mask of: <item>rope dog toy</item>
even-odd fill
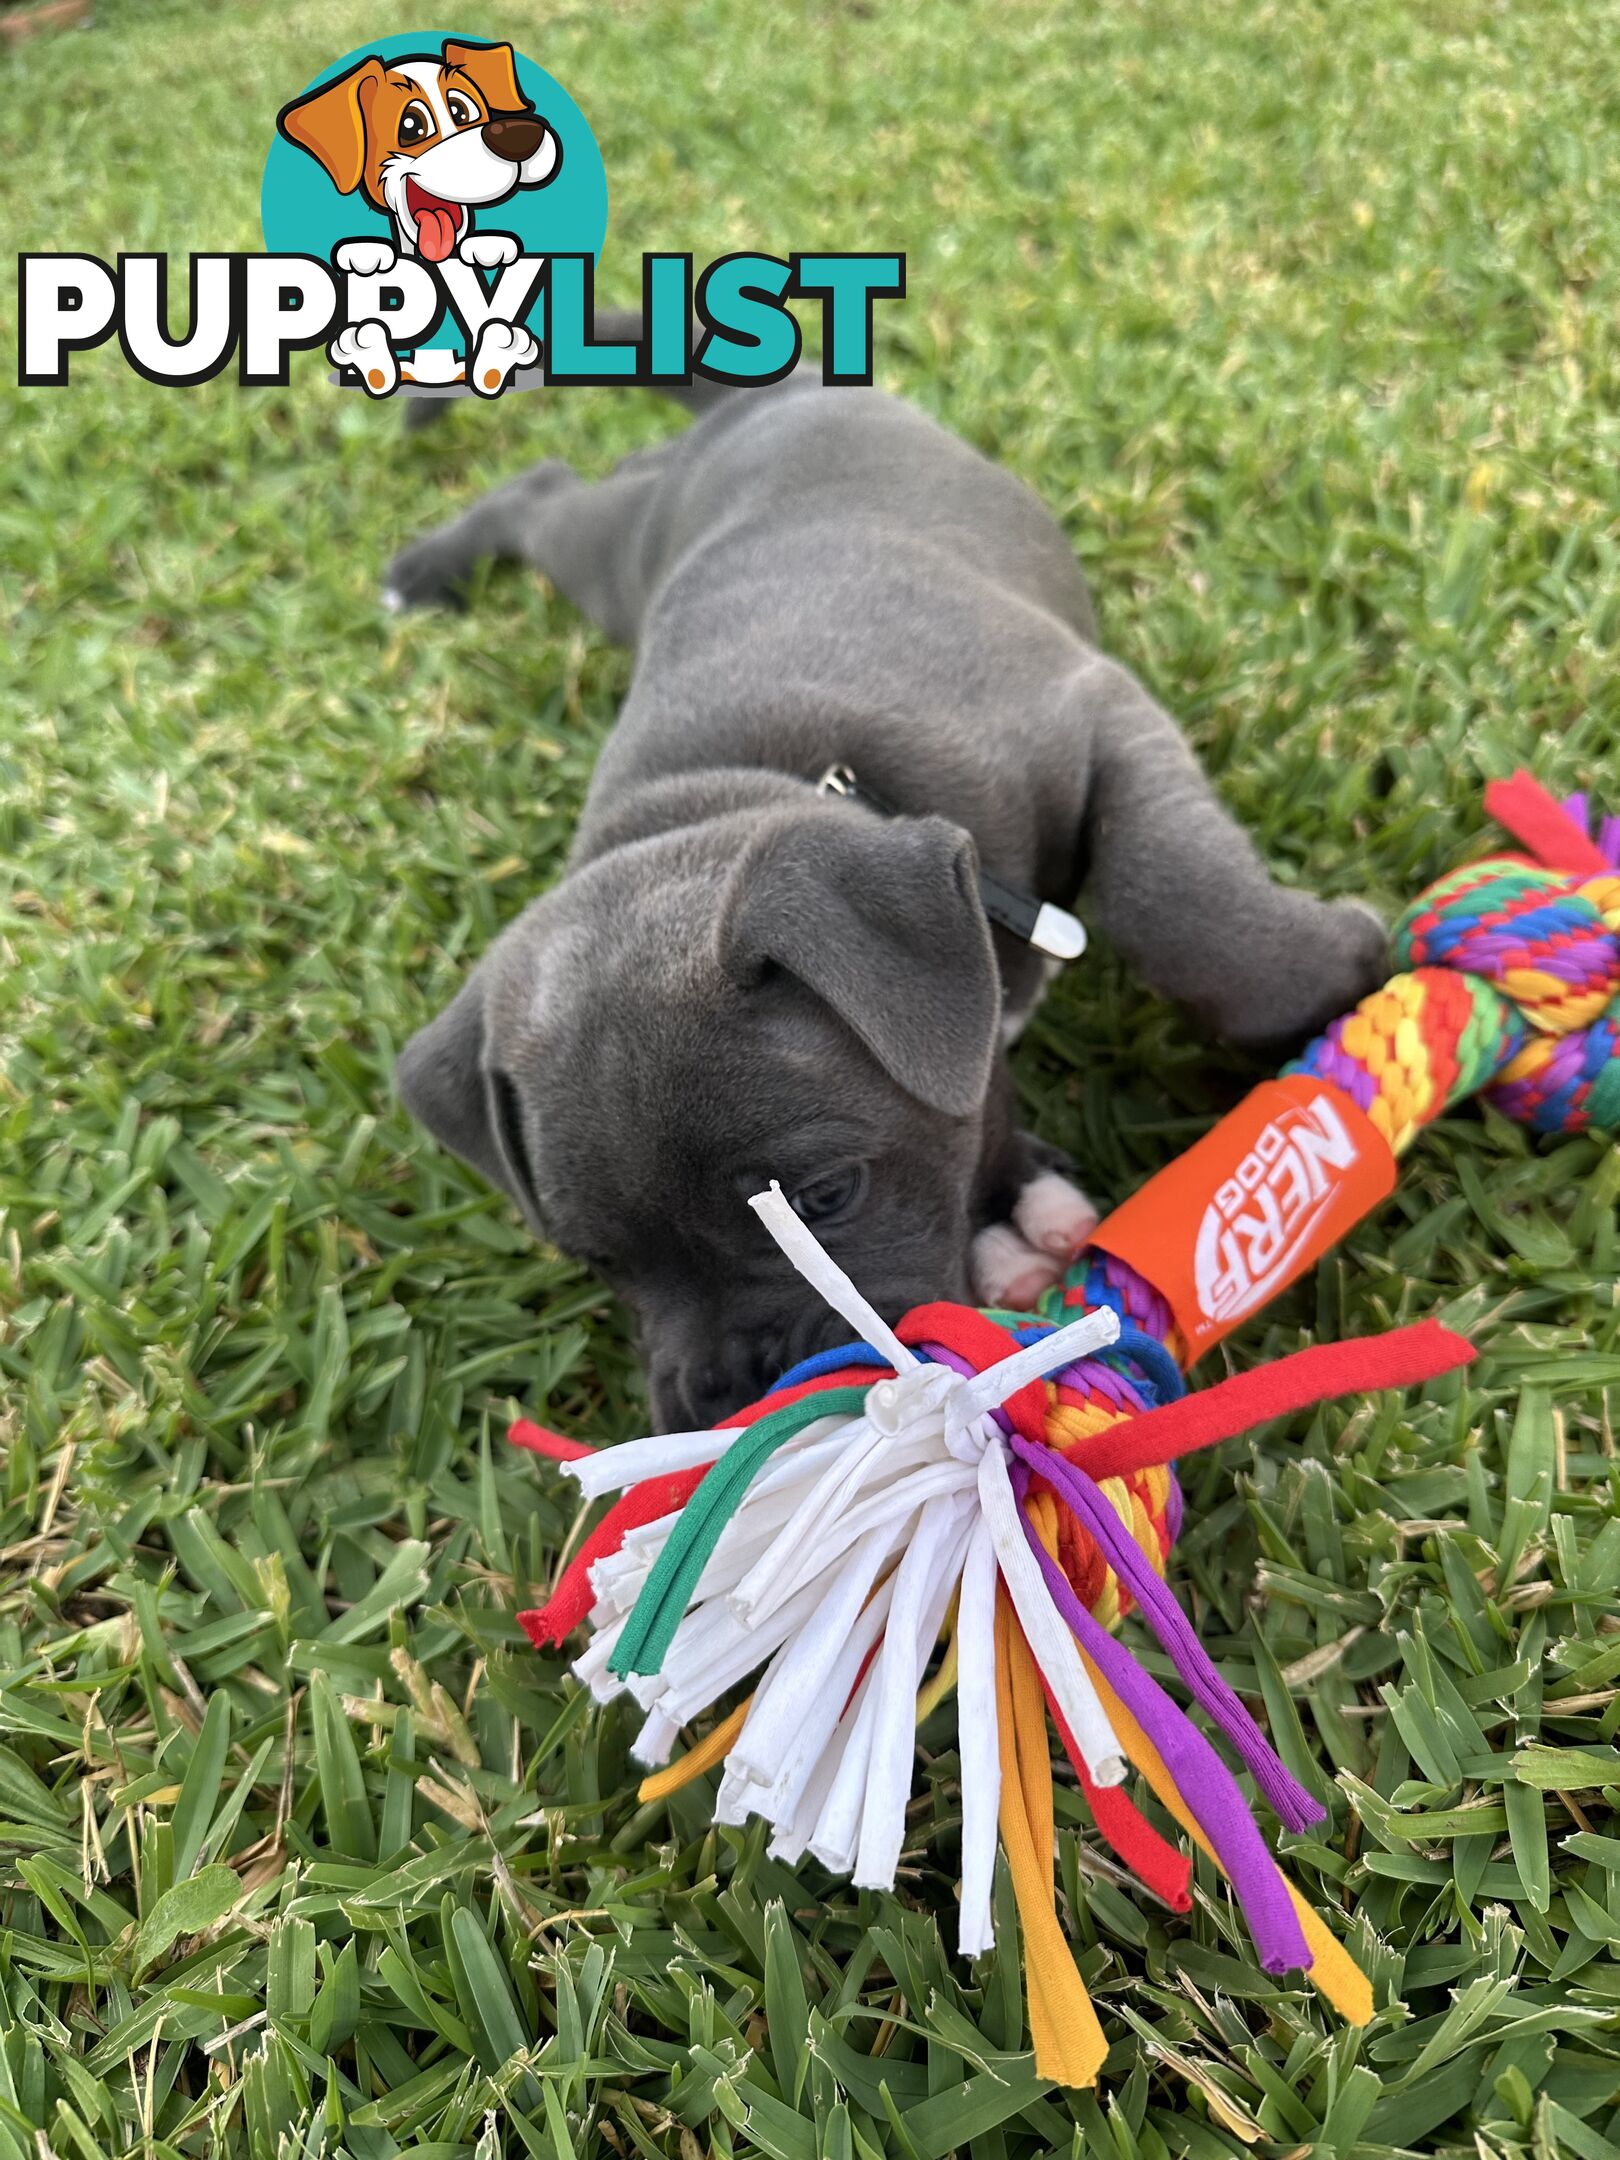
[[[1035,1314],[928,1304],[889,1328],[773,1187],[750,1203],[791,1262],[855,1330],[855,1344],[810,1358],[718,1428],[591,1451],[520,1419],[509,1438],[560,1463],[589,1498],[619,1492],[542,1608],[518,1616],[537,1647],[591,1627],[574,1670],[600,1700],[627,1693],[644,1713],[633,1747],[650,1801],[719,1766],[716,1821],[767,1820],[773,1853],[793,1864],[807,1852],[864,1887],[892,1888],[904,1838],[917,1721],[955,1689],[962,1746],[961,1954],[989,1950],[995,1855],[1004,1852],[1020,1918],[1036,2070],[1066,2086],[1094,2085],[1108,2046],[1055,1914],[1050,1718],[1102,1835],[1136,1878],[1178,1912],[1189,1909],[1190,1864],[1139,1811],[1124,1788],[1132,1770],[1229,1879],[1266,1972],[1304,1971],[1342,2017],[1364,2024],[1374,2009],[1366,1976],[1275,1863],[1227,1761],[1112,1631],[1134,1609],[1285,1829],[1301,1831],[1323,1818],[1209,1659],[1164,1579],[1183,1511],[1174,1460],[1268,1419],[1355,1390],[1412,1385],[1468,1363],[1469,1345],[1433,1322],[1303,1352],[1187,1395],[1185,1368],[1310,1266],[1393,1187],[1395,1157],[1447,1106],[1476,1091],[1541,1133],[1620,1123],[1620,818],[1589,840],[1583,800],[1560,808],[1524,773],[1487,791],[1487,806],[1530,853],[1493,856],[1433,884],[1396,927],[1398,973],[1115,1212]],[[678,1735],[753,1674],[753,1692],[677,1760]]]

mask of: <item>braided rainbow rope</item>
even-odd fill
[[[559,1643],[587,1619],[593,1632],[574,1669],[601,1699],[627,1693],[641,1705],[645,1800],[720,1766],[716,1820],[767,1819],[779,1857],[814,1856],[866,1886],[892,1887],[905,1833],[914,1723],[955,1688],[962,1735],[962,1953],[988,1950],[998,1840],[1020,1914],[1037,2069],[1065,2085],[1094,2083],[1108,2045],[1056,1921],[1049,1715],[1103,1836],[1148,1890],[1186,1911],[1190,1868],[1124,1791],[1130,1770],[1229,1878],[1267,1972],[1303,1969],[1340,2014],[1359,2024],[1373,2012],[1367,1979],[1272,1859],[1228,1763],[1111,1631],[1135,1610],[1283,1826],[1297,1832],[1323,1819],[1200,1645],[1164,1580],[1183,1511],[1173,1459],[1266,1419],[1352,1389],[1410,1385],[1468,1361],[1469,1347],[1432,1323],[1352,1344],[1309,1350],[1189,1396],[1181,1369],[1248,1310],[1291,1280],[1382,1191],[1348,1175],[1368,1152],[1398,1153],[1446,1106],[1476,1090],[1541,1132],[1620,1122],[1620,819],[1587,840],[1583,804],[1562,815],[1523,775],[1486,799],[1542,860],[1498,856],[1438,881],[1397,926],[1402,973],[1306,1049],[1280,1113],[1265,1090],[1117,1214],[1033,1315],[925,1305],[890,1330],[773,1191],[752,1204],[790,1258],[864,1339],[807,1361],[720,1428],[594,1453],[520,1420],[511,1439],[565,1463],[589,1496],[621,1491],[541,1609],[518,1616],[536,1644]],[[1189,1290],[1205,1261],[1180,1254],[1155,1282],[1139,1260],[1157,1186],[1203,1156],[1216,1167],[1219,1227],[1274,1248],[1307,1185],[1306,1232],[1225,1316]],[[674,1762],[678,1734],[753,1673],[755,1689]],[[1307,1148],[1290,1137],[1310,1116]]]
[[[1563,833],[1546,824],[1540,792],[1522,776],[1487,793],[1487,806],[1562,858],[1562,864],[1507,855],[1492,856],[1441,878],[1420,897],[1395,926],[1394,952],[1404,971],[1310,1045],[1294,1070],[1317,1073],[1347,1091],[1398,1155],[1427,1121],[1476,1091],[1514,1120],[1547,1134],[1620,1124],[1620,818],[1605,818],[1596,844],[1587,840],[1585,799],[1573,797],[1562,813]]]

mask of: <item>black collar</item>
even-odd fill
[[[990,921],[1059,962],[1078,958],[1086,948],[1085,928],[1073,913],[1037,899],[980,869],[978,881],[982,904]],[[817,783],[818,792],[857,802],[886,818],[898,814],[895,807],[862,783],[848,764],[836,763],[828,767]]]

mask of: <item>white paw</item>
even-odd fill
[[[539,346],[531,334],[521,326],[493,319],[485,324],[480,334],[468,372],[469,384],[477,394],[488,397],[499,393],[514,370],[535,364],[539,355]]]
[[[1030,1310],[1041,1295],[1057,1281],[1062,1272],[1062,1263],[1028,1244],[1010,1224],[998,1222],[977,1233],[971,1247],[970,1264],[976,1297],[986,1306]]]
[[[386,240],[362,239],[343,242],[337,247],[333,259],[339,271],[363,276],[385,274],[394,268],[397,259],[393,246]]]
[[[1058,1171],[1044,1171],[1022,1189],[1012,1214],[1017,1229],[1028,1244],[1066,1266],[1085,1245],[1099,1220],[1099,1212],[1082,1190]]]
[[[499,269],[516,260],[520,252],[519,243],[513,235],[497,232],[471,232],[461,241],[457,249],[458,258],[465,263],[484,269]]]
[[[398,365],[382,322],[369,320],[342,329],[327,347],[328,358],[334,366],[355,368],[368,395],[379,399],[392,393],[398,382]]]

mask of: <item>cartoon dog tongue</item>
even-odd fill
[[[460,220],[457,209],[429,198],[420,198],[414,208],[420,254],[430,262],[440,262],[451,256]]]

